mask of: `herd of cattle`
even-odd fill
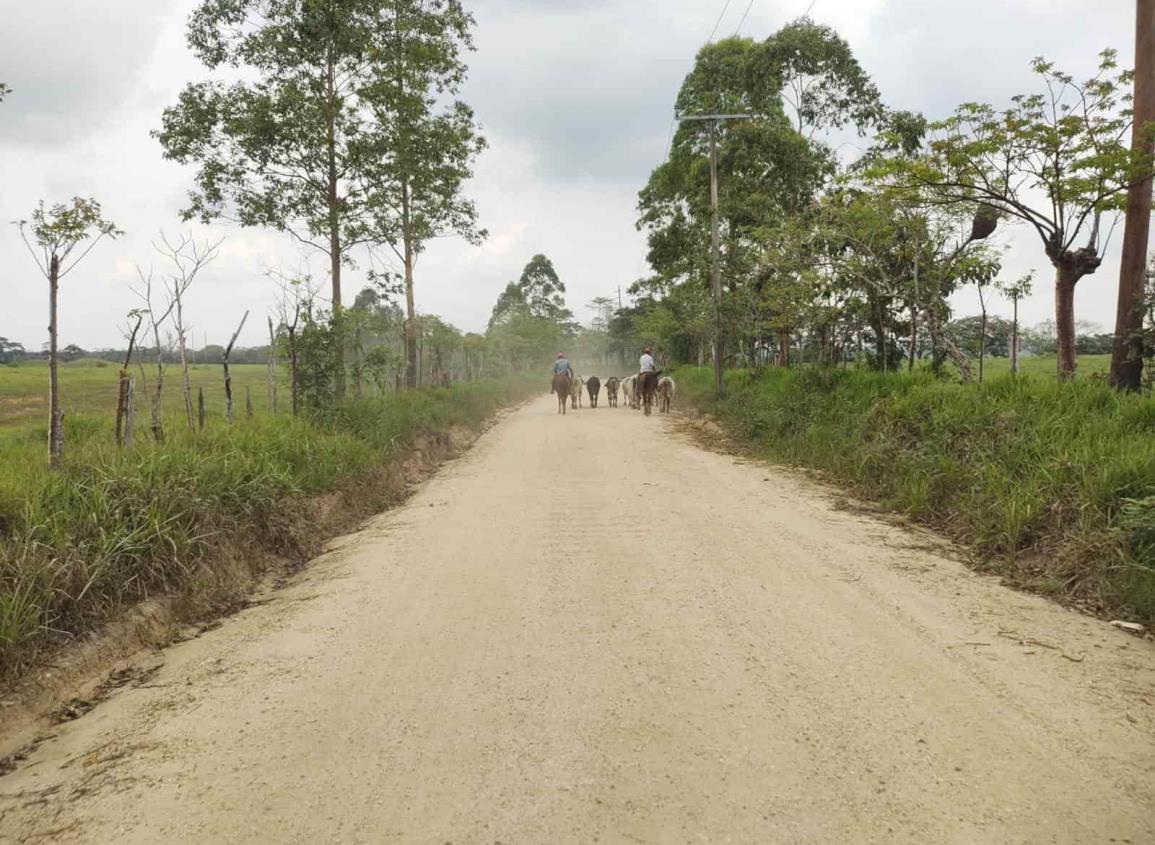
[[[602,382],[596,375],[587,379],[575,375],[570,382],[569,393],[571,409],[583,408],[583,394],[588,393],[590,408],[597,408],[602,388],[604,385],[609,406],[617,408],[619,391],[623,394],[630,408],[640,411],[643,407],[643,398],[638,388],[638,375],[632,375],[622,379],[611,377]],[[670,376],[663,376],[658,379],[655,393],[659,410],[664,413],[668,413],[676,392],[676,384]]]

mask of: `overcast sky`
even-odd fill
[[[499,292],[538,251],[553,259],[579,318],[589,319],[584,305],[597,295],[613,295],[645,272],[643,237],[634,230],[636,193],[665,154],[676,90],[725,6],[717,37],[733,34],[747,6],[742,0],[466,0],[477,18],[476,43],[464,97],[475,109],[490,144],[469,187],[491,236],[480,249],[454,240],[435,243],[418,263],[417,300],[420,311],[439,314],[464,330],[482,330]],[[74,195],[95,196],[127,236],[98,248],[62,285],[61,341],[93,348],[120,344],[118,326],[135,301],[129,288],[137,265],[157,263],[149,243],[160,228],[174,235],[193,171],[162,160],[159,145],[148,135],[185,83],[205,76],[184,45],[184,23],[197,0],[41,0],[8,5],[0,32],[0,79],[15,90],[0,106],[0,332],[35,349],[46,339],[47,287],[8,221],[27,216],[38,200],[63,201]],[[1082,78],[1093,70],[1099,49],[1115,46],[1128,67],[1133,59],[1132,0],[1016,0],[815,0],[810,17],[835,27],[849,42],[890,106],[942,117],[962,101],[985,101],[1001,107],[1013,93],[1035,90],[1028,60],[1042,54]],[[263,274],[270,268],[298,269],[308,260],[319,279],[325,277],[325,260],[305,257],[277,233],[220,226],[212,230],[227,236],[222,257],[192,290],[187,308],[197,342],[223,343],[246,307],[260,318],[272,308],[273,286]],[[1036,238],[1023,230],[1013,233],[1003,275],[1039,269],[1036,293],[1022,310],[1027,323],[1051,316],[1050,272]],[[1078,283],[1077,315],[1109,328],[1113,323],[1119,233],[1099,273]],[[752,0],[740,34],[762,39],[805,11],[810,0]],[[256,319],[241,339],[244,344],[261,343],[263,319]],[[351,300],[363,277],[354,270],[344,285]],[[969,293],[956,303],[961,314],[977,311]]]

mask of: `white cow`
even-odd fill
[[[621,388],[630,408],[637,409],[636,391],[637,375],[631,375],[621,381]]]
[[[660,412],[669,413],[672,401],[676,392],[676,385],[673,379],[668,376],[662,376],[659,380],[657,388]]]
[[[578,408],[582,407],[582,397],[585,384],[585,380],[575,374],[571,383],[571,408]]]

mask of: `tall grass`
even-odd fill
[[[774,459],[821,470],[857,493],[940,529],[975,549],[982,564],[1036,590],[1091,599],[1105,609],[1155,622],[1155,398],[1117,394],[1097,380],[1058,384],[1054,379],[1000,377],[976,386],[937,380],[926,374],[879,374],[856,370],[804,368],[767,370],[756,377],[736,372],[728,374],[726,399],[713,399],[710,372],[683,369],[680,380],[692,402],[715,413],[738,437]]]
[[[366,500],[384,496],[382,469],[407,455],[420,436],[439,434],[455,426],[476,426],[501,407],[540,390],[540,379],[513,378],[355,401],[310,420],[283,415],[242,420],[232,427],[221,424],[198,434],[187,433],[175,419],[166,444],[144,443],[123,453],[115,448],[107,423],[81,418],[67,419],[65,466],[56,473],[45,469],[44,431],[38,427],[9,431],[0,440],[0,674],[18,672],[47,644],[85,632],[127,603],[183,590],[200,578],[212,578],[212,568],[223,557],[277,555],[299,559],[316,549],[311,496],[343,488]]]

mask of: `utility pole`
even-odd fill
[[[728,120],[751,120],[752,114],[725,114],[675,115],[678,122],[695,121],[709,121],[711,196],[711,285],[713,308],[714,336],[713,340],[715,389],[719,399],[724,392],[723,365],[723,340],[721,314],[720,242],[718,210],[717,141],[717,122]]]
[[[1136,51],[1135,56],[1132,149],[1142,168],[1129,188],[1121,262],[1116,325],[1110,375],[1111,384],[1119,390],[1134,391],[1140,389],[1143,363],[1143,323],[1147,250],[1152,204],[1152,175],[1150,158],[1155,148],[1153,133],[1155,117],[1155,0],[1136,0]]]

